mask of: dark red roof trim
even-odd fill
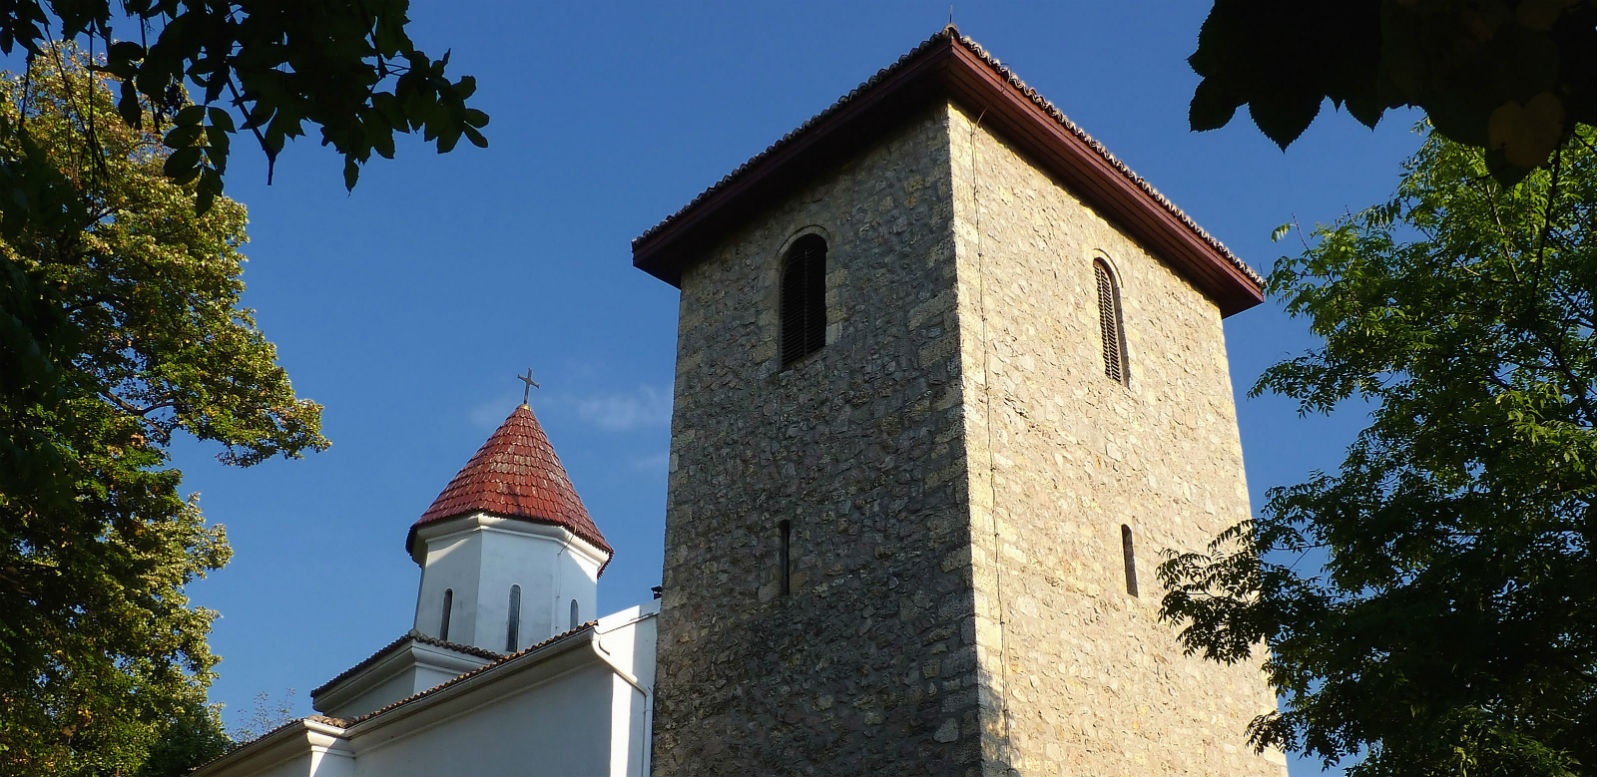
[[[940,95],[982,115],[984,125],[1000,134],[1154,252],[1174,264],[1229,315],[1262,302],[1262,278],[1151,186],[970,38],[949,26],[698,195],[692,202],[633,240],[634,265],[673,285],[679,285],[682,268],[730,226],[748,218],[829,164],[847,157],[878,132],[890,128]]]

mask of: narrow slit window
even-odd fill
[[[517,652],[519,639],[521,594],[520,586],[514,585],[510,588],[508,608],[508,619],[506,645],[506,653]]]
[[[1105,375],[1123,384],[1127,383],[1126,346],[1119,292],[1109,268],[1104,261],[1096,260],[1094,264],[1103,359]]]
[[[442,641],[448,641],[449,637],[449,630],[452,606],[453,602],[453,589],[446,589],[443,595],[443,603],[440,627],[439,628],[439,639]]]
[[[573,599],[570,603],[569,610],[569,629],[576,629],[580,623],[580,609],[577,600]]]
[[[779,533],[778,572],[778,591],[779,595],[787,596],[790,592],[790,558],[791,524],[789,520],[779,521],[778,527]]]
[[[823,347],[826,335],[825,277],[827,245],[820,236],[808,235],[797,240],[783,260],[780,287],[781,364],[785,368]]]
[[[1121,531],[1126,590],[1129,595],[1135,597],[1139,596],[1133,544],[1133,533],[1129,525],[1122,525]]]

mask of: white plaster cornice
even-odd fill
[[[610,558],[609,554],[562,526],[517,518],[509,518],[482,512],[476,512],[446,520],[429,522],[418,527],[413,545],[413,558],[420,567],[426,562],[425,548],[436,542],[460,539],[474,532],[518,536],[556,543],[591,562],[597,567],[603,567]]]

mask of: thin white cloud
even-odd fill
[[[648,386],[641,386],[632,392],[592,396],[578,400],[576,407],[580,418],[607,431],[626,431],[643,428],[665,426],[670,423],[672,404],[671,392],[661,390]]]
[[[659,453],[632,458],[631,465],[636,471],[651,475],[666,475],[670,455],[665,450]]]

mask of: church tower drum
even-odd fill
[[[502,653],[512,653],[596,618],[597,578],[613,552],[589,516],[540,425],[527,404],[519,405],[460,471],[408,531],[406,548],[422,570],[414,630],[424,636]]]
[[[1194,549],[1250,512],[1220,319],[1262,300],[1258,276],[974,43],[949,27],[634,241],[635,265],[681,289],[653,747],[657,773],[1284,774],[1281,755],[1253,755],[1243,743],[1245,725],[1274,702],[1258,670],[1185,658],[1172,628],[1155,617],[1161,591],[1151,572],[1163,548]]]

